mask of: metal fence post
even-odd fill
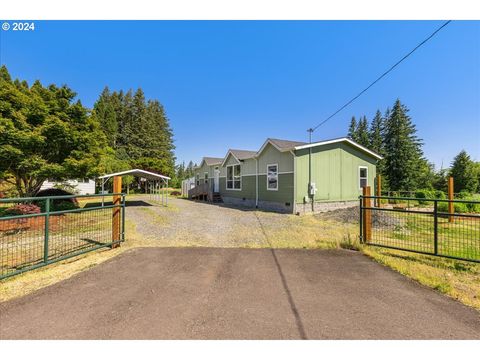
[[[49,250],[48,252],[49,242],[49,228],[50,204],[50,200],[48,197],[45,201],[45,213],[44,234],[44,263],[48,263]]]
[[[433,212],[434,218],[434,254],[437,255],[438,253],[438,210],[438,202],[436,199],[434,202],[434,214]]]

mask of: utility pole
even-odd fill
[[[309,178],[308,191],[308,195],[311,200],[312,213],[314,210],[314,197],[312,194],[312,164],[311,160],[312,156],[312,150],[310,146],[309,151]],[[314,129],[310,127],[307,131],[309,134],[309,142],[311,145],[312,141],[312,135],[314,131]]]
[[[312,141],[312,134],[314,131],[314,129],[313,128],[309,128],[310,129],[307,129],[308,134],[309,132],[309,143],[313,142]]]

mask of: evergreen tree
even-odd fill
[[[383,118],[379,109],[377,111],[372,121],[369,132],[370,147],[369,148],[379,154],[383,155],[383,140],[382,136],[383,124]]]
[[[357,130],[357,122],[355,116],[352,116],[349,128],[347,137],[353,140],[354,141],[358,141]]]
[[[99,98],[94,105],[92,115],[98,119],[99,123],[107,138],[109,146],[115,147],[118,128],[117,115],[114,106],[112,102],[112,97],[109,91],[108,87],[105,87],[101,94]]]
[[[450,172],[450,176],[454,177],[454,191],[457,193],[463,191],[473,192],[477,191],[478,185],[478,178],[475,172],[475,167],[474,163],[464,149],[454,158]]]
[[[441,169],[438,171],[433,173],[432,185],[434,189],[442,191],[447,192],[448,188],[448,169]]]
[[[117,159],[128,163],[130,167],[137,167],[156,172],[172,177],[176,176],[173,137],[173,133],[163,107],[157,100],[146,100],[141,87],[134,92],[130,90],[125,93],[122,91],[110,93],[108,89],[104,90],[96,104],[93,112],[103,125],[104,133],[111,132],[111,143]],[[110,118],[115,119],[115,128],[106,125],[112,122]]]
[[[369,132],[370,147],[369,148],[377,153],[382,156],[384,156],[383,133],[383,126],[384,120],[380,111],[378,109],[372,121]],[[384,160],[379,160],[377,163],[377,173],[383,176],[384,174]]]
[[[419,173],[418,169],[422,164],[423,160],[422,143],[416,134],[416,128],[407,114],[409,110],[397,99],[393,108],[385,122],[384,129],[385,170],[385,175],[391,190],[409,190],[416,189],[419,185]]]
[[[368,127],[368,121],[365,115],[364,117],[361,117],[358,124],[357,133],[357,140],[356,140],[359,144],[364,146],[368,148],[370,147],[370,143]]]

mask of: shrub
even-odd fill
[[[421,190],[417,190],[415,193],[415,197],[419,199],[433,199],[435,196],[434,192],[432,190],[428,190],[425,189]],[[429,201],[419,200],[419,204],[425,205],[430,203]]]
[[[180,196],[181,194],[181,192],[176,190],[175,190],[171,192],[170,195],[175,196]]]
[[[40,207],[34,204],[18,204],[11,207],[10,207],[3,212],[4,216],[18,215],[35,214],[39,214],[41,211]]]
[[[463,190],[457,194],[456,198],[459,199],[467,199],[472,197],[472,194],[470,192]]]
[[[468,213],[469,211],[467,204],[461,203],[454,203],[454,212],[457,213]],[[437,210],[440,212],[444,212],[447,213],[448,211],[448,202],[440,202],[439,201]]]
[[[445,192],[444,192],[440,190],[435,190],[434,193],[434,198],[437,199],[446,199],[446,196]]]
[[[57,199],[59,200],[50,201],[50,211],[59,211],[75,209],[79,207],[78,202],[74,202],[68,201],[71,199]],[[46,211],[46,200],[39,200],[34,202],[40,207],[41,211],[44,212]]]
[[[474,213],[480,213],[480,203],[468,203],[470,204],[466,204],[469,211],[469,212]]]
[[[57,199],[50,199],[50,211],[58,211],[74,209],[79,207],[78,199],[71,197],[73,198]],[[51,188],[39,191],[36,195],[36,197],[53,196],[58,196],[73,195],[73,194],[63,189],[55,188]],[[46,200],[37,200],[33,202],[41,208],[42,212],[46,212]]]
[[[53,188],[49,188],[51,189],[47,189],[39,191],[35,196],[37,197],[52,196],[54,196],[75,195],[63,189]],[[72,197],[73,198],[70,198],[54,200],[55,203],[60,202],[70,202],[74,203],[78,205],[78,201],[76,198]]]
[[[61,202],[54,202],[52,208],[51,206],[51,211],[59,211],[70,210],[78,208],[79,206],[75,203],[67,201],[63,201]]]

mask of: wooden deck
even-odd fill
[[[216,192],[213,191],[213,184],[206,183],[202,183],[202,184],[196,186],[188,191],[188,199],[202,200],[210,202],[223,202],[220,193]]]

